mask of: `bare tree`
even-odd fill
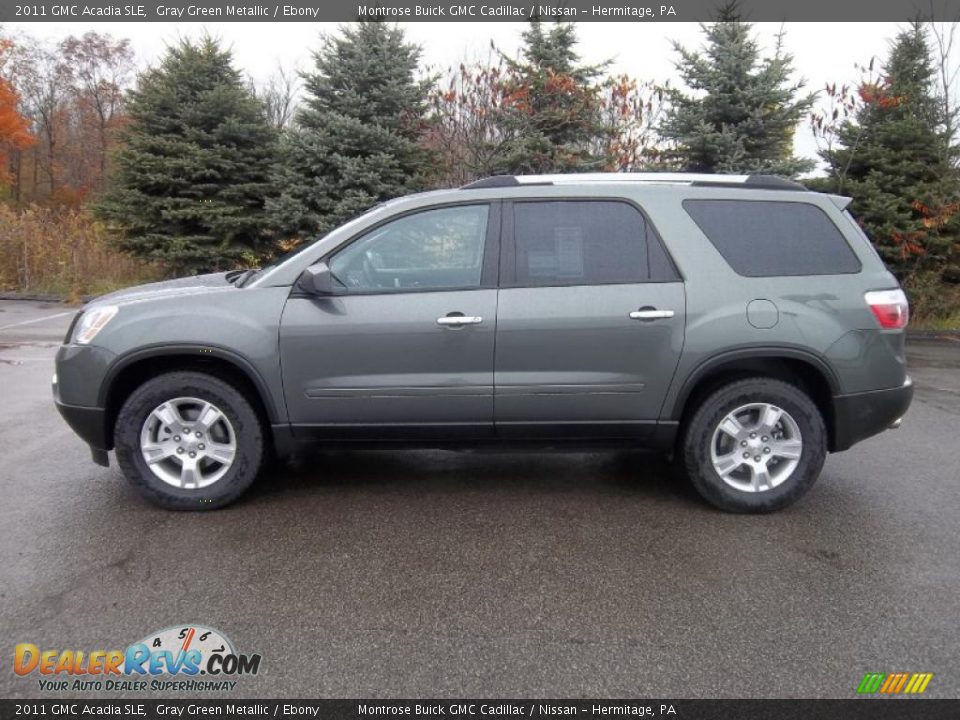
[[[122,113],[124,93],[134,74],[134,54],[127,39],[117,40],[108,35],[89,31],[79,38],[71,36],[61,42],[59,48],[65,67],[65,72],[76,107],[81,128],[88,126],[88,119],[92,119],[95,126],[97,177],[94,184],[101,189],[106,176],[106,168],[110,145],[110,134]]]
[[[444,79],[433,88],[428,97],[429,113],[424,128],[422,142],[434,158],[432,184],[441,187],[458,186],[493,173],[502,164],[505,150],[511,135],[499,120],[507,90],[507,82],[512,70],[498,57],[491,56],[486,62],[464,62],[455,68],[449,68]]]
[[[621,172],[638,171],[661,167],[663,152],[667,144],[659,136],[657,130],[666,109],[667,85],[661,85],[651,81],[639,81],[625,74],[608,77],[602,84],[599,105],[601,120],[608,132],[600,135],[593,143],[593,151],[595,155],[609,158],[610,165],[607,170]]]
[[[63,109],[68,93],[67,68],[56,49],[41,43],[32,38],[27,37],[18,41],[8,66],[8,71],[21,96],[25,112],[32,122],[34,132],[40,141],[34,146],[34,171],[33,175],[34,195],[38,194],[41,175],[45,176],[50,196],[58,190],[58,168],[56,160],[61,133],[61,122],[64,117]]]
[[[297,100],[300,88],[300,74],[294,69],[285,69],[282,65],[278,64],[273,72],[261,84],[251,79],[249,83],[251,91],[263,103],[268,122],[277,129],[284,129],[290,125],[296,110]]]
[[[932,22],[928,25],[933,44],[937,66],[938,95],[942,105],[943,118],[948,138],[955,144],[958,140],[958,132],[960,132],[960,108],[957,104],[957,84],[960,79],[960,63],[955,55],[959,21],[951,22]],[[960,158],[953,158],[955,164]]]
[[[865,66],[857,62],[854,66],[860,78],[853,84],[827,83],[824,88],[818,95],[818,103],[809,116],[809,123],[821,157],[826,161],[828,174],[838,182],[838,188],[842,190],[851,164],[855,158],[863,137],[864,129],[862,125],[855,125],[849,152],[842,164],[838,164],[835,152],[838,147],[841,132],[853,120],[871,92],[882,83],[882,72],[876,57],[874,55]]]

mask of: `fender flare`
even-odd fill
[[[144,346],[117,357],[109,367],[100,388],[98,395],[98,406],[106,408],[111,388],[121,372],[131,365],[146,359],[168,356],[195,356],[199,358],[216,358],[232,365],[249,378],[260,397],[270,422],[275,423],[282,422],[266,382],[251,362],[236,352],[220,346],[187,343],[183,344],[163,344]]]
[[[688,400],[696,385],[718,367],[732,361],[762,358],[785,358],[805,362],[817,369],[827,382],[831,392],[835,396],[842,393],[842,386],[834,370],[823,357],[806,349],[791,346],[765,345],[763,346],[748,346],[725,351],[712,356],[703,361],[689,373],[681,386],[668,413],[664,413],[664,417],[669,420],[680,420]]]

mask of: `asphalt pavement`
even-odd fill
[[[61,697],[39,691],[37,676],[19,677],[12,672],[13,646],[23,641],[58,650],[122,648],[163,627],[197,623],[221,630],[241,652],[262,654],[261,673],[239,678],[235,690],[203,697],[851,697],[865,672],[933,672],[928,697],[958,697],[960,687],[960,341],[912,342],[909,353],[918,392],[903,426],[829,458],[817,486],[793,508],[770,516],[728,516],[705,505],[654,455],[637,452],[576,453],[328,452],[311,457],[301,468],[271,470],[239,504],[215,513],[172,513],[150,507],[126,485],[117,467],[100,468],[58,415],[49,396],[53,356],[74,311],[59,305],[0,300],[0,659],[0,697]]]

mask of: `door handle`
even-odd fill
[[[468,325],[474,325],[482,323],[483,319],[481,316],[477,316],[451,315],[440,317],[436,320],[437,324],[441,326],[454,327],[458,327]]]
[[[675,314],[673,310],[659,310],[652,308],[642,308],[642,309],[628,313],[631,319],[642,320],[651,320],[673,318]]]

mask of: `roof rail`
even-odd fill
[[[808,188],[799,182],[778,176],[765,174],[750,174],[744,184],[752,188],[771,189],[793,190],[808,191]],[[718,182],[710,184],[723,184]]]
[[[587,173],[532,175],[498,175],[486,177],[462,186],[461,189],[477,189],[534,185],[563,185],[587,183],[618,183],[641,182],[658,184],[677,184],[695,186],[747,187],[755,189],[808,190],[800,183],[777,176],[760,174],[736,175],[693,173],[642,172],[644,173]]]
[[[460,189],[477,189],[503,187],[517,186],[521,185],[516,176],[508,175],[495,175],[482,178],[462,186]]]

